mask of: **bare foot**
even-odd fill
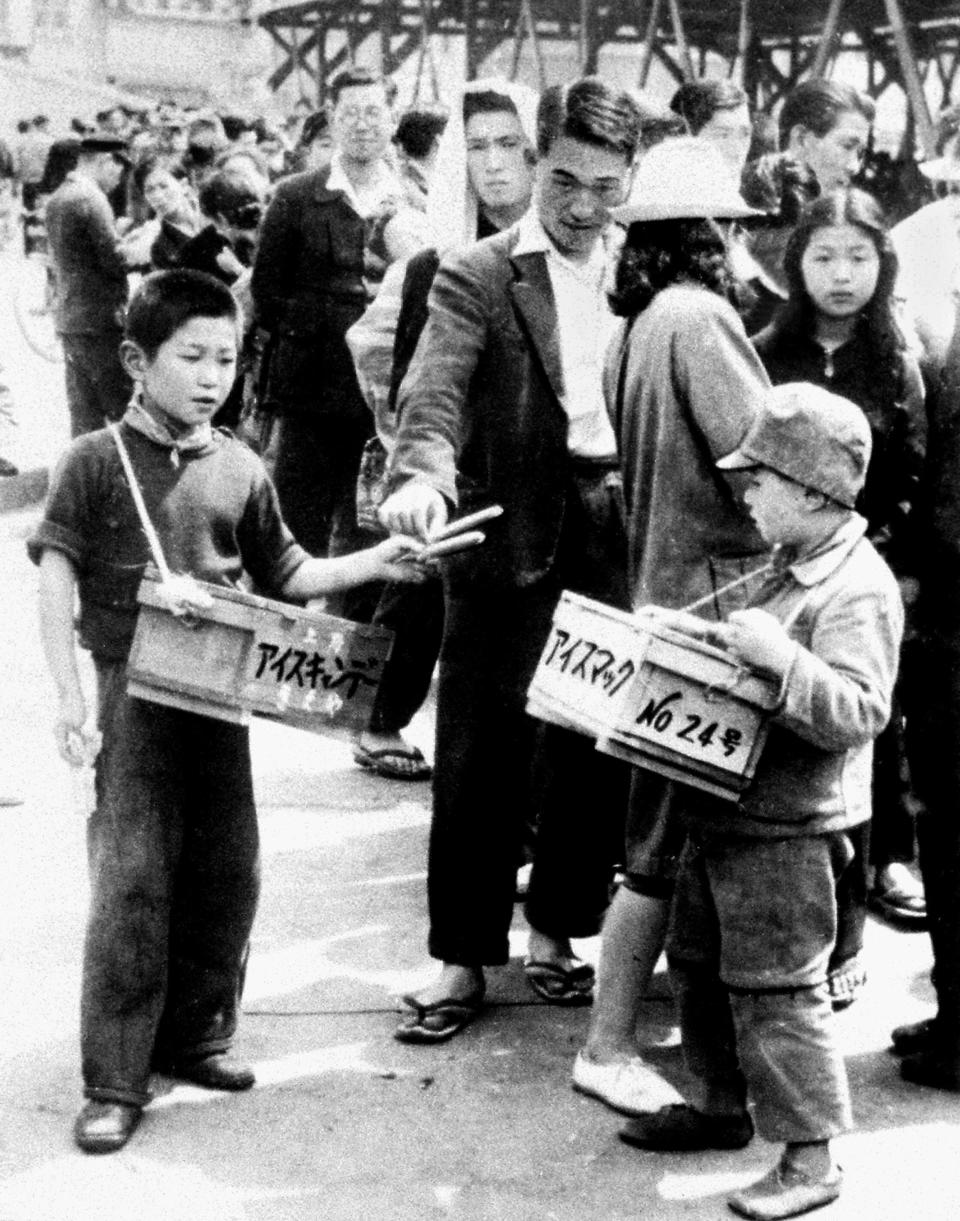
[[[444,963],[440,973],[434,982],[416,993],[416,999],[423,1005],[429,1005],[446,999],[461,1000],[473,997],[484,990],[484,976],[482,968]]]
[[[357,740],[354,753],[355,761],[364,767],[386,777],[395,779],[426,780],[432,775],[432,769],[417,746],[407,742],[399,732],[379,733],[367,730],[363,732]]]
[[[529,934],[527,956],[528,960],[533,962],[550,963],[568,969],[580,961],[575,954],[568,939],[556,939],[531,928]]]

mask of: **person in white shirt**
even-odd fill
[[[507,962],[517,859],[527,820],[534,814],[539,831],[525,912],[530,928],[525,972],[529,984],[547,1003],[584,1004],[591,1000],[594,970],[575,956],[570,939],[597,933],[607,903],[612,864],[621,845],[627,781],[617,762],[598,755],[589,739],[552,726],[544,728],[525,715],[525,694],[545,643],[561,590],[572,589],[609,603],[625,605],[625,556],[614,436],[600,388],[607,316],[602,248],[612,207],[625,197],[640,136],[640,113],[632,97],[593,77],[546,90],[538,105],[535,207],[510,229],[442,260],[430,293],[428,320],[399,396],[400,424],[393,456],[391,494],[380,509],[385,525],[426,538],[452,515],[495,503],[504,506],[481,548],[445,563],[445,635],[440,657],[433,815],[428,872],[431,955],[442,963],[436,982],[404,1000],[409,1009],[395,1036],[404,1042],[435,1043],[459,1033],[483,1008],[485,967]]]
[[[915,338],[930,375],[935,377],[942,368],[957,319],[957,307],[960,300],[960,106],[955,105],[943,112],[938,121],[938,156],[920,164],[920,172],[941,191],[942,195],[893,227],[890,234],[900,265],[895,295],[902,307],[904,328],[910,338]]]

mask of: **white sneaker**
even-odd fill
[[[576,1057],[572,1075],[573,1088],[604,1103],[624,1115],[637,1115],[658,1111],[663,1107],[683,1102],[682,1096],[662,1077],[638,1056],[627,1059],[601,1063],[591,1060],[581,1050]]]

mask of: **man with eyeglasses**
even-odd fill
[[[125,141],[110,133],[95,133],[82,138],[77,165],[46,204],[45,222],[56,287],[55,324],[64,350],[66,391],[72,437],[104,427],[104,422],[122,417],[133,387],[120,361],[119,348],[122,338],[122,315],[128,297],[126,265],[118,251],[115,220],[108,197],[120,183],[127,161]]]
[[[334,150],[329,165],[281,180],[264,218],[251,283],[258,323],[271,334],[266,356],[264,408],[280,416],[275,481],[284,515],[299,542],[314,555],[345,554],[366,544],[356,525],[355,488],[362,449],[373,432],[373,421],[359,388],[345,336],[374,296],[388,261],[379,240],[385,224],[404,199],[404,188],[385,157],[395,129],[393,82],[365,69],[350,68],[335,76],[329,88],[330,133]],[[336,609],[352,617],[365,618],[375,603],[369,591],[342,596]]]
[[[609,209],[625,197],[640,136],[640,112],[631,97],[594,77],[546,90],[538,107],[535,204],[515,226],[442,261],[430,294],[428,322],[400,392],[400,427],[392,464],[392,489],[380,513],[389,528],[427,538],[451,517],[495,502],[505,511],[488,529],[485,546],[444,563],[445,633],[440,659],[433,816],[428,869],[431,955],[442,963],[436,982],[404,1000],[410,1010],[395,1035],[404,1042],[430,1043],[452,1037],[481,1011],[485,988],[484,967],[507,962],[516,872],[525,825],[531,818],[539,824],[526,910],[530,931],[525,972],[530,987],[549,1004],[586,1004],[592,998],[593,968],[575,958],[569,938],[595,935],[607,904],[612,863],[621,847],[627,782],[619,764],[596,753],[590,739],[539,724],[525,715],[525,694],[545,642],[560,592],[568,588],[616,605],[627,605],[615,438],[602,401],[601,369],[612,322],[604,295]]]

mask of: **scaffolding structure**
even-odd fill
[[[828,74],[838,53],[854,51],[866,57],[868,90],[875,98],[892,86],[903,88],[920,148],[931,152],[934,140],[926,86],[935,85],[939,105],[949,102],[960,65],[960,0],[702,0],[442,0],[305,0],[266,11],[258,20],[279,48],[280,62],[268,81],[275,90],[295,75],[307,96],[320,105],[330,75],[354,60],[362,43],[375,38],[382,71],[392,73],[413,56],[417,56],[417,90],[437,83],[430,42],[435,35],[455,35],[464,38],[467,80],[475,76],[491,53],[511,44],[514,76],[526,45],[531,49],[541,85],[548,83],[542,43],[560,41],[574,46],[581,72],[596,72],[599,50],[609,44],[632,44],[638,51],[637,85],[643,88],[656,61],[679,82],[702,75],[709,55],[720,57],[729,75],[742,82],[755,109],[769,111],[801,78]]]

